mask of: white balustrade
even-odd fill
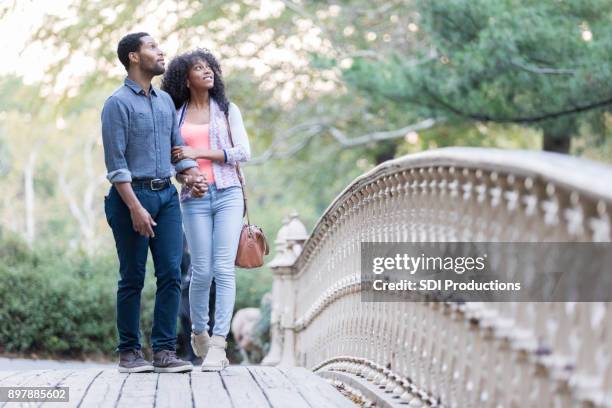
[[[276,237],[277,255],[269,265],[274,274],[271,350],[264,364],[299,364],[333,380],[337,385],[353,392],[369,404],[458,407],[572,407],[593,406],[612,407],[612,306],[608,303],[442,303],[429,301],[362,302],[360,289],[360,242],[434,242],[459,241],[516,242],[607,242],[611,241],[612,171],[610,167],[558,154],[473,148],[447,148],[406,156],[383,164],[355,180],[331,203],[309,236],[295,213],[286,221]]]

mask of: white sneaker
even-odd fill
[[[226,356],[226,342],[224,338],[220,336],[213,335],[210,341],[210,347],[208,352],[202,364],[202,371],[221,371],[230,364]]]
[[[208,352],[210,343],[210,337],[207,331],[205,331],[199,334],[191,333],[191,346],[193,350],[195,355],[202,358],[205,358]]]

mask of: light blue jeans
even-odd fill
[[[209,311],[209,298],[211,283],[214,276],[216,287],[216,293],[213,335],[226,337],[229,332],[235,301],[235,261],[243,219],[243,198],[241,186],[234,186],[224,189],[217,189],[215,184],[210,184],[208,192],[201,198],[188,198],[182,204],[184,228],[191,257],[191,280],[189,289],[192,330],[196,333],[208,331]]]

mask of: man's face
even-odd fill
[[[164,53],[160,49],[155,40],[150,36],[145,36],[140,38],[141,46],[139,51],[131,53],[130,59],[139,66],[141,70],[154,76],[163,74],[165,71]]]

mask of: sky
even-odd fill
[[[45,49],[39,44],[34,44],[29,41],[30,37],[43,20],[44,14],[49,14],[67,17],[71,16],[70,5],[74,0],[16,0],[15,5],[0,22],[0,48],[3,52],[3,57],[0,61],[0,75],[12,73],[16,73],[24,78],[24,82],[29,83],[42,79],[46,67],[54,57],[54,51]],[[155,27],[159,25],[160,14],[167,23],[174,23],[168,18],[175,16],[171,14],[165,14],[163,8],[172,2],[168,2],[157,8],[156,13],[151,13],[150,21],[145,21],[145,26],[140,28],[155,35]],[[277,11],[279,2],[272,0],[261,0],[261,10],[262,18]],[[171,39],[164,44],[168,50],[172,50],[178,46]]]
[[[70,6],[74,0],[16,0],[14,8],[0,21],[0,46],[3,51],[3,57],[0,61],[0,76],[13,73],[21,77],[25,84],[31,84],[42,80],[47,67],[61,56],[62,51],[45,48],[42,44],[29,42],[29,38],[41,24],[46,13],[69,19],[74,13]],[[323,50],[319,29],[307,23],[301,36],[288,41],[284,48],[269,47],[257,57],[244,59],[238,55],[223,55],[225,69],[235,66],[239,67],[250,66],[257,77],[269,75],[269,64],[285,61],[289,63],[297,70],[307,65],[307,60],[296,56],[304,46]],[[55,79],[51,88],[46,88],[45,95],[49,92],[60,94],[67,89],[69,97],[78,92],[78,83],[75,79],[83,76],[85,72],[95,69],[96,63],[95,57],[77,52],[71,56],[70,61]],[[174,2],[169,1],[152,4],[153,8],[145,13],[147,17],[140,26],[131,27],[129,31],[147,31],[155,37],[163,26],[171,26],[175,23]],[[281,78],[267,77],[262,86],[269,91],[275,90],[282,102],[287,103],[292,99],[294,84]],[[278,13],[284,8],[284,4],[277,0],[260,0],[252,17],[256,19],[265,19]],[[171,56],[178,52],[179,42],[175,35],[164,40],[164,51]],[[220,46],[196,34],[190,47],[201,46],[219,50]],[[251,35],[254,45],[269,42],[268,29]],[[327,91],[335,84],[327,78],[311,84],[312,89]],[[116,71],[106,72],[110,75],[119,76],[124,74],[122,67],[117,63]],[[284,75],[281,71],[273,75]],[[278,88],[278,83],[283,83],[282,87]]]
[[[0,22],[0,48],[4,54],[0,61],[0,75],[12,73],[17,73],[24,78],[24,82],[30,83],[41,79],[46,66],[40,62],[48,60],[53,57],[50,51],[46,51],[43,47],[29,44],[28,39],[38,25],[40,25],[45,14],[52,14],[63,15],[67,13],[71,0],[17,0],[15,7]],[[27,50],[23,52],[26,45],[30,45]]]

